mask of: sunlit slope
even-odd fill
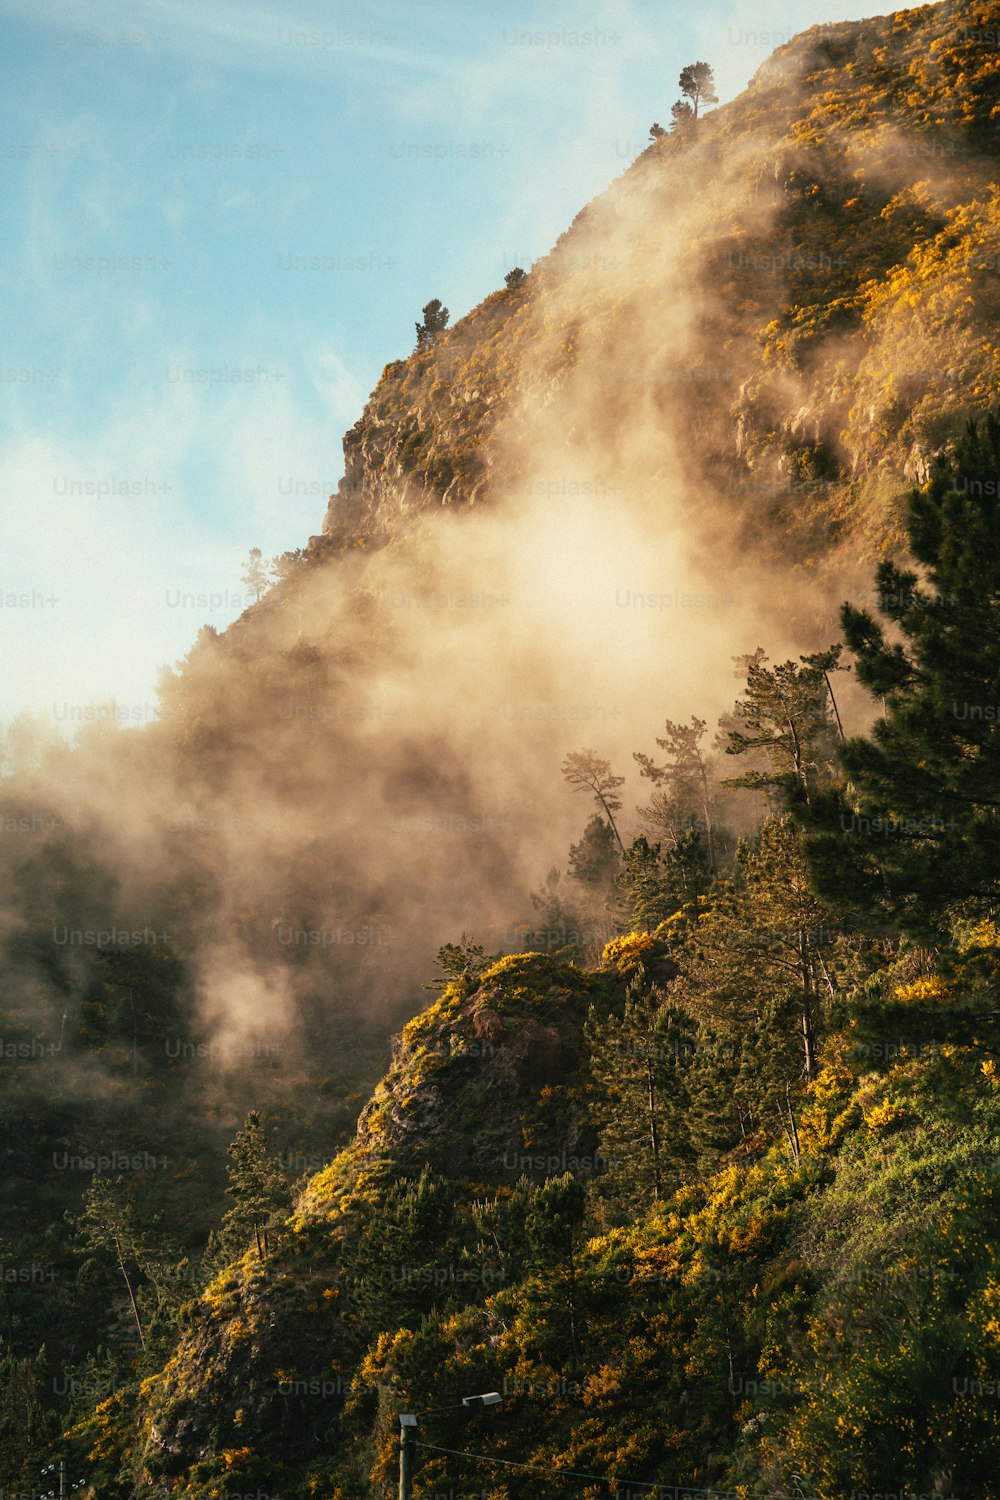
[[[950,2],[857,23],[813,27],[777,51],[741,96],[698,121],[696,130],[653,143],[611,187],[588,206],[522,284],[495,293],[426,349],[388,366],[360,421],[345,438],[346,476],[323,524],[326,548],[393,531],[413,509],[579,492],[607,495],[609,505],[655,504],[657,487],[680,478],[690,507],[712,503],[714,524],[736,513],[757,532],[789,532],[808,557],[834,546],[845,530],[859,526],[875,549],[885,537],[884,500],[898,477],[916,478],[969,410],[985,407],[997,385],[996,319],[1000,254],[995,176],[998,96],[995,5]]]

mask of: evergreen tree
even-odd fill
[[[679,84],[682,96],[689,101],[694,118],[698,117],[701,105],[718,104],[718,97],[715,93],[714,75],[711,67],[707,62],[699,61],[683,68],[680,75]]]
[[[525,930],[523,939],[525,950],[555,953],[572,961],[582,961],[591,941],[597,935],[594,922],[588,920],[577,906],[571,904],[564,896],[561,872],[552,866],[540,890],[530,893],[530,901],[538,917]]]
[[[695,112],[691,104],[685,100],[675,102],[671,107],[671,115],[672,121],[671,130],[675,133],[680,134],[690,127],[695,118]]]
[[[714,875],[716,868],[713,807],[709,777],[709,763],[700,746],[708,724],[692,715],[691,724],[685,725],[666,719],[664,737],[656,739],[657,745],[669,754],[664,766],[656,766],[648,755],[634,753],[642,775],[650,780],[664,794],[656,807],[640,810],[649,821],[655,816],[670,823],[674,829],[683,828],[695,817],[703,828],[707,844],[709,866]],[[674,833],[675,843],[680,835]]]
[[[687,827],[664,853],[659,843],[651,845],[645,835],[639,835],[626,852],[619,881],[626,894],[634,930],[651,931],[685,905],[706,892],[711,881],[704,844],[698,828]]]
[[[508,290],[514,290],[521,286],[527,279],[527,274],[522,267],[516,267],[504,275],[504,279],[505,285]]]
[[[448,308],[444,307],[439,299],[433,299],[423,307],[423,322],[415,324],[417,339],[416,347],[418,351],[430,347],[438,334],[447,328],[450,314]]]
[[[122,1177],[110,1178],[95,1175],[85,1196],[83,1210],[76,1222],[76,1228],[84,1248],[91,1253],[106,1253],[111,1255],[125,1287],[140,1346],[145,1349],[145,1333],[136,1294],[139,1280],[144,1273],[147,1260],[147,1248],[136,1222],[135,1210]]]
[[[672,885],[668,882],[661,855],[661,844],[651,845],[645,835],[638,835],[626,852],[620,879],[628,902],[632,928],[636,931],[652,931],[677,909]]]
[[[576,790],[589,791],[604,813],[620,850],[624,853],[624,847],[613,813],[621,811],[622,803],[617,789],[624,784],[625,777],[612,775],[609,761],[600,758],[591,750],[570,753],[566,756],[561,769],[565,780]]]
[[[462,1248],[453,1232],[455,1186],[425,1165],[416,1179],[401,1177],[385,1185],[366,1217],[360,1241],[355,1247],[348,1266],[352,1309],[362,1314],[370,1328],[418,1326],[435,1301],[443,1302],[454,1296],[456,1283],[436,1274],[459,1261]]]
[[[665,129],[658,122],[654,122],[651,126],[649,132],[650,141],[655,142],[663,138],[667,133]]]
[[[714,903],[692,929],[684,962],[686,999],[694,1013],[708,1021],[721,1035],[741,1043],[756,1031],[768,1033],[768,1065],[757,1073],[762,1095],[772,1106],[786,1084],[813,1077],[826,1010],[836,991],[828,960],[836,932],[832,908],[814,891],[805,857],[803,832],[789,815],[765,823],[756,848],[741,843],[737,857],[738,881],[719,887]]]
[[[621,867],[621,861],[612,830],[605,820],[596,814],[587,823],[579,843],[570,846],[568,862],[570,876],[599,896],[611,901],[616,895],[616,878]]]
[[[836,732],[830,673],[837,668],[842,647],[838,646],[799,659],[801,666],[789,660],[769,668],[764,648],[737,660],[746,670],[746,695],[735,704],[734,719],[744,727],[727,729],[726,754],[737,755],[760,751],[766,763],[765,769],[752,769],[723,784],[764,790],[789,803],[811,803],[820,782],[831,779],[834,761]]]
[[[601,1102],[600,1152],[609,1166],[598,1182],[601,1195],[616,1206],[625,1222],[679,1185],[692,1161],[686,1118],[688,1103],[684,1078],[694,1047],[693,1028],[689,1018],[640,976],[629,982],[622,1016],[602,1019],[592,1012],[586,1027],[592,1071]]]
[[[261,549],[253,546],[250,551],[241,576],[241,580],[247,592],[253,594],[255,601],[259,602],[263,594],[270,587],[272,567],[264,562]]]
[[[740,1146],[747,1152],[753,1143],[756,1125],[754,1101],[746,1097],[739,1088],[741,1041],[733,1036],[725,1026],[716,1031],[709,1023],[697,1027],[693,1056],[685,1072],[685,1085],[688,1102],[687,1125],[692,1155],[699,1170],[707,1174],[717,1169],[722,1154]]]
[[[946,941],[955,908],[973,917],[995,915],[1000,897],[1000,485],[1000,420],[993,416],[970,424],[950,455],[939,458],[929,484],[910,493],[908,532],[915,568],[884,561],[876,571],[881,624],[868,612],[846,603],[841,612],[846,641],[855,655],[858,678],[881,703],[883,713],[868,736],[850,739],[841,751],[849,787],[819,808],[810,853],[818,879],[828,891],[854,895],[869,908],[876,906],[915,935],[932,942]]]
[[[570,1172],[558,1178],[549,1178],[535,1190],[530,1199],[525,1221],[528,1238],[538,1268],[546,1279],[553,1279],[562,1284],[573,1366],[579,1364],[581,1335],[577,1260],[585,1203],[584,1188]]]
[[[521,1176],[512,1189],[488,1198],[475,1200],[471,1206],[470,1217],[474,1228],[480,1237],[474,1251],[481,1260],[492,1262],[498,1270],[498,1279],[505,1283],[511,1283],[523,1274],[530,1258],[530,1247],[525,1223],[533,1188],[529,1178]]]
[[[250,1110],[243,1126],[229,1147],[228,1184],[226,1191],[234,1203],[223,1217],[220,1228],[219,1249],[225,1260],[241,1254],[252,1237],[259,1258],[263,1260],[268,1252],[269,1234],[287,1218],[291,1208],[290,1194],[286,1178],[277,1160],[268,1155],[260,1114]]]
[[[0,1352],[0,1492],[14,1500],[18,1496],[38,1495],[37,1478],[45,1443],[56,1436],[55,1416],[47,1408],[44,1396],[45,1352],[43,1348],[33,1357],[18,1358],[8,1351]]]
[[[496,962],[501,955],[487,953],[483,945],[473,942],[464,932],[458,944],[446,943],[438,950],[435,961],[446,977],[431,982],[425,989],[442,989],[457,980],[470,989],[480,974]]]

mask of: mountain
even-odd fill
[[[969,410],[989,402],[997,374],[991,333],[996,311],[996,81],[990,7],[945,4],[855,23],[814,27],[776,51],[741,96],[700,120],[697,132],[666,135],[646,148],[618,181],[579,214],[571,227],[518,285],[496,293],[421,352],[388,365],[362,417],[345,439],[345,477],[330,504],[316,551],[397,532],[402,517],[438,507],[496,503],[545,479],[543,463],[578,470],[583,482],[653,487],[680,468],[686,489],[724,506],[727,523],[759,526],[760,513],[804,529],[820,553],[856,529],[883,538],[878,481],[925,477],[929,461]]]
[[[362,1496],[391,1481],[395,1413],[502,1386],[503,1412],[430,1420],[427,1441],[524,1463],[732,1493],[846,1495],[852,1487],[993,1496],[997,1277],[986,1230],[995,1212],[996,1082],[987,1012],[997,933],[957,914],[950,968],[891,921],[867,935],[813,890],[794,835],[760,793],[734,790],[721,753],[615,790],[634,753],[681,745],[687,717],[748,728],[744,686],[759,642],[773,655],[815,653],[837,636],[840,599],[872,602],[875,562],[907,548],[907,500],[997,399],[997,3],[945,3],[811,30],[778,49],[740,97],[647,147],[532,268],[406,358],[390,364],[344,445],[345,475],[315,537],[277,562],[277,581],[225,632],[207,628],[161,684],[162,719],[142,731],[88,723],[71,751],[22,720],[2,792],[4,1189],[21,1210],[3,1243],[5,1335],[0,1440],[5,1485],[32,1488],[40,1455],[65,1457],[93,1494]],[[521,1497],[549,1484],[424,1451],[425,1483]],[[590,745],[608,764],[598,814],[560,781],[561,757]],[[816,739],[815,775],[835,779],[831,712],[793,668]],[[871,697],[836,678],[848,733],[871,725]],[[429,1008],[424,993],[438,950],[447,983]],[[648,796],[641,837],[624,797]],[[791,961],[806,1002],[781,979]]]

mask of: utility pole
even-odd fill
[[[399,1450],[399,1477],[398,1500],[412,1500],[413,1465],[416,1446],[416,1433],[418,1416],[463,1408],[470,1409],[498,1405],[503,1399],[499,1392],[490,1392],[466,1397],[459,1403],[445,1407],[426,1409],[417,1413],[400,1413],[399,1418],[400,1427]]]
[[[41,1474],[58,1474],[58,1500],[66,1500],[67,1493],[66,1474],[66,1458],[60,1458],[57,1463],[50,1464],[41,1469]],[[57,1492],[53,1489],[44,1493],[54,1500]],[[81,1487],[84,1481],[82,1480],[73,1486],[74,1489]]]
[[[412,1477],[417,1421],[416,1415],[409,1413],[402,1413],[399,1418],[400,1426],[399,1453],[399,1479],[398,1500],[412,1500]]]

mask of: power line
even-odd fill
[[[682,1500],[688,1496],[693,1500],[739,1500],[736,1491],[704,1490],[684,1485],[664,1484],[659,1482],[641,1481],[626,1478],[614,1479],[609,1476],[542,1465],[532,1464],[425,1443],[418,1440],[413,1444],[417,1448],[459,1456],[503,1466],[567,1477],[585,1478],[615,1486],[616,1490],[621,1487],[635,1487],[659,1492],[664,1500]],[[820,1500],[815,1496],[805,1496],[797,1485],[794,1500]]]
[[[705,1500],[738,1500],[737,1492],[712,1490],[706,1491],[683,1486],[665,1485],[658,1482],[632,1480],[627,1478],[615,1479],[609,1476],[542,1465],[532,1464],[425,1443],[418,1440],[414,1446],[423,1449],[515,1468],[567,1477],[575,1477],[598,1481],[618,1488],[623,1486],[641,1488],[662,1492],[665,1500],[672,1496],[705,1497]]]

